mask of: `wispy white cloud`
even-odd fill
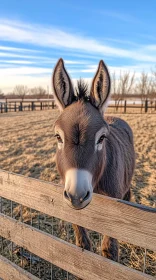
[[[66,65],[67,64],[72,64],[70,65],[77,64],[81,65],[86,64],[86,61],[79,61],[69,60],[65,60]]]
[[[51,75],[52,73],[52,68],[40,67],[21,66],[16,67],[14,66],[13,66],[12,67],[6,67],[5,69],[1,68],[0,69],[0,75],[1,79],[4,78],[11,77],[9,76],[16,75],[18,77],[22,76],[26,75],[24,76],[30,75],[28,76],[35,75],[37,76],[42,75],[46,75],[44,74]],[[83,72],[83,70],[79,69],[68,69],[69,74],[70,73],[74,73]],[[9,65],[11,66],[11,64]]]
[[[4,57],[5,59],[5,57],[16,58],[26,58],[30,59],[28,58],[32,59],[36,59],[40,58],[45,59],[45,57],[34,56],[30,55],[20,54],[5,52],[0,52],[0,57]]]
[[[25,64],[29,64],[27,65],[32,64],[35,62],[24,60],[0,60],[0,63],[3,63],[3,65],[6,64],[11,64],[9,65],[18,64],[23,64],[21,65]]]
[[[147,52],[148,50],[151,51],[155,51],[156,53],[156,44],[154,45],[147,45],[146,48]]]
[[[8,51],[21,52],[29,52],[33,53],[36,52],[34,53],[38,52],[41,53],[43,51],[37,50],[28,49],[22,48],[11,47],[5,46],[0,46],[0,50],[4,51]]]
[[[143,72],[146,72],[150,74],[153,66],[152,64],[133,64],[135,65],[131,65],[115,66],[111,66],[109,67],[109,71],[111,74],[115,72],[115,73],[117,76],[121,74],[120,73],[128,72],[131,73],[135,73],[136,76],[141,76],[139,75]],[[97,65],[89,65],[87,68],[79,70],[81,71],[79,72],[86,73],[95,73],[97,69]]]
[[[146,46],[138,48],[131,49],[119,48],[104,44],[101,43],[95,39],[74,33],[74,34],[49,26],[46,27],[41,25],[30,24],[26,24],[18,21],[0,20],[0,39],[6,41],[11,41],[15,42],[31,44],[41,46],[53,48],[59,48],[71,50],[80,51],[87,53],[94,54],[99,54],[103,57],[109,56],[112,57],[130,58],[134,60],[141,61],[147,61],[156,62],[156,56],[152,53],[156,50],[152,49],[153,50],[146,49]]]
[[[127,14],[111,10],[100,10],[99,13],[106,16],[110,17],[114,19],[114,18],[125,22],[138,22],[138,18],[137,20],[134,16],[132,16],[129,14]]]
[[[132,41],[123,39],[119,39],[107,37],[105,37],[105,41],[110,43],[110,42],[114,43],[118,43],[122,45],[127,45],[128,47],[131,46],[138,48],[141,47],[140,44],[137,43]]]
[[[50,74],[52,73],[52,69],[48,68],[36,67],[14,67],[16,68],[12,68],[0,69],[0,76],[1,78],[13,75],[19,76],[24,75],[33,75],[46,74]]]
[[[145,38],[145,39],[154,41],[155,43],[156,41],[156,36],[151,35],[146,33],[142,34],[139,34],[139,37]]]
[[[39,56],[41,55],[36,56],[21,54],[12,53],[8,52],[0,52],[0,57],[5,58],[12,58],[27,59],[31,59],[31,61],[23,60],[9,60],[9,63],[13,63],[22,64],[23,61],[23,64],[31,64],[39,62],[51,64],[50,63],[55,64],[57,60],[58,59],[45,56]],[[66,65],[67,64],[76,65],[82,65],[87,63],[87,61],[85,60],[81,61],[75,60],[65,60]],[[4,64],[6,62],[7,64],[7,59],[3,60]]]
[[[31,46],[50,48],[50,50],[57,49],[57,55],[61,53],[66,54],[66,58],[65,62],[70,75],[79,78],[82,72],[85,77],[88,75],[87,81],[91,80],[90,76],[94,74],[97,68],[97,65],[93,64],[95,60],[99,60],[99,58],[106,58],[113,61],[113,59],[127,59],[133,61],[133,65],[112,66],[108,68],[112,74],[115,71],[118,76],[122,72],[136,72],[136,76],[139,76],[142,71],[150,72],[156,63],[156,44],[142,46],[134,44],[128,41],[127,46],[123,48],[115,47],[110,44],[118,41],[122,44],[122,40],[110,39],[111,40],[106,39],[107,44],[102,41],[82,35],[74,33],[70,33],[60,29],[55,28],[51,26],[46,26],[31,24],[27,24],[23,22],[6,20],[0,20],[0,40],[5,42],[5,46],[0,46],[0,88],[6,92],[10,91],[18,84],[24,84],[30,87],[42,85],[46,87],[47,85],[51,86],[51,77],[52,69],[57,60],[54,56],[50,57],[49,52],[41,51],[31,50]],[[18,43],[29,45],[28,49],[24,48],[12,47],[6,46],[7,42],[15,42],[18,46]]]

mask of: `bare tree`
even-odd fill
[[[151,108],[151,112],[153,108],[152,107],[155,101],[155,109],[156,107],[156,70],[151,70],[150,86],[149,92],[148,93],[148,97],[150,102]]]
[[[128,73],[120,74],[120,78],[118,86],[118,91],[122,97],[126,96],[128,94],[132,91],[134,84],[135,74],[134,72],[131,76],[130,72],[126,72]]]
[[[148,85],[148,74],[144,72],[142,72],[138,83],[136,87],[136,92],[140,93],[141,95],[141,96],[142,101],[147,93]]]
[[[111,92],[113,96],[116,95],[117,91],[117,86],[116,85],[117,81],[116,74],[114,71],[113,74],[111,76]]]
[[[114,71],[111,77],[111,92],[112,96],[115,101],[115,108],[117,105],[117,103],[120,97],[120,95],[118,91],[118,86],[117,85],[118,81],[117,80],[116,74]]]
[[[116,101],[116,109],[118,110],[119,103],[124,99],[122,98],[124,98],[131,93],[134,87],[135,79],[135,73],[131,74],[129,73],[131,72],[126,72],[128,73],[120,73],[119,79],[117,81],[116,77],[115,72],[112,77],[113,85],[113,90]]]
[[[150,93],[152,89],[152,80],[151,75],[150,77],[148,73],[142,72],[139,80],[137,84],[135,89],[136,91],[136,93],[140,94],[142,103],[143,104],[144,100],[148,98]]]
[[[156,99],[156,70],[152,70],[151,86],[151,90],[150,95],[151,98]]]
[[[1,89],[0,90],[0,97],[1,99],[4,98],[4,95]]]
[[[32,96],[36,97],[40,98],[45,96],[47,92],[46,91],[43,87],[35,87],[30,90],[30,95],[34,95]]]
[[[22,98],[22,101],[27,94],[28,94],[29,90],[27,86],[22,85],[19,85],[15,86],[15,87],[13,91],[13,94],[17,96]]]

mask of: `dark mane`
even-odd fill
[[[77,81],[76,94],[76,100],[80,100],[89,101],[90,99],[89,95],[88,84],[82,79],[81,79]]]

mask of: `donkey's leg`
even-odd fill
[[[106,257],[114,261],[118,262],[118,241],[116,239],[106,236],[104,236],[102,242],[102,256]]]
[[[130,201],[131,199],[131,190],[129,189],[125,195],[124,194],[123,200]]]
[[[91,249],[91,243],[87,233],[86,229],[77,225],[73,224],[72,225],[72,226],[75,232],[76,238],[76,245],[82,248],[90,251]],[[78,277],[75,279],[80,280],[84,280]]]
[[[87,233],[86,229],[77,225],[74,224],[72,225],[75,232],[76,238],[76,245],[83,248],[83,249],[90,250],[91,250],[91,243]]]

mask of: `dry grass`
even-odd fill
[[[51,111],[44,111],[25,113],[9,113],[0,115],[0,168],[21,174],[49,181],[59,182],[59,176],[56,169],[55,162],[56,142],[54,138],[53,126],[58,114],[58,110],[53,110]],[[156,157],[155,141],[156,131],[156,114],[139,114],[135,115],[129,114],[119,114],[117,115],[127,121],[131,126],[134,133],[136,156],[136,168],[132,185],[135,201],[147,205],[154,206],[154,202],[156,199],[156,192],[154,193],[156,189],[156,177],[154,173]]]
[[[24,112],[16,113],[0,114],[0,168],[28,176],[58,183],[60,179],[56,169],[55,162],[56,142],[54,138],[53,126],[58,114],[57,110],[48,111]],[[154,207],[156,202],[156,177],[155,173],[156,151],[155,147],[156,125],[156,114],[119,114],[115,116],[121,117],[129,123],[133,130],[135,143],[136,157],[136,167],[132,183],[133,201]],[[143,270],[143,260],[144,250],[128,244],[121,243],[120,248],[121,252],[120,257],[120,262],[131,267],[141,270]],[[146,272],[152,275],[156,275],[156,254],[148,250],[146,260]]]
[[[58,113],[55,109],[51,111],[23,113],[11,113],[3,115],[0,115],[0,128],[1,132],[0,143],[0,168],[8,170],[25,175],[46,180],[51,181],[53,180],[58,181],[58,177],[55,166],[55,157],[56,145],[53,133],[53,128],[54,122],[57,117]]]

